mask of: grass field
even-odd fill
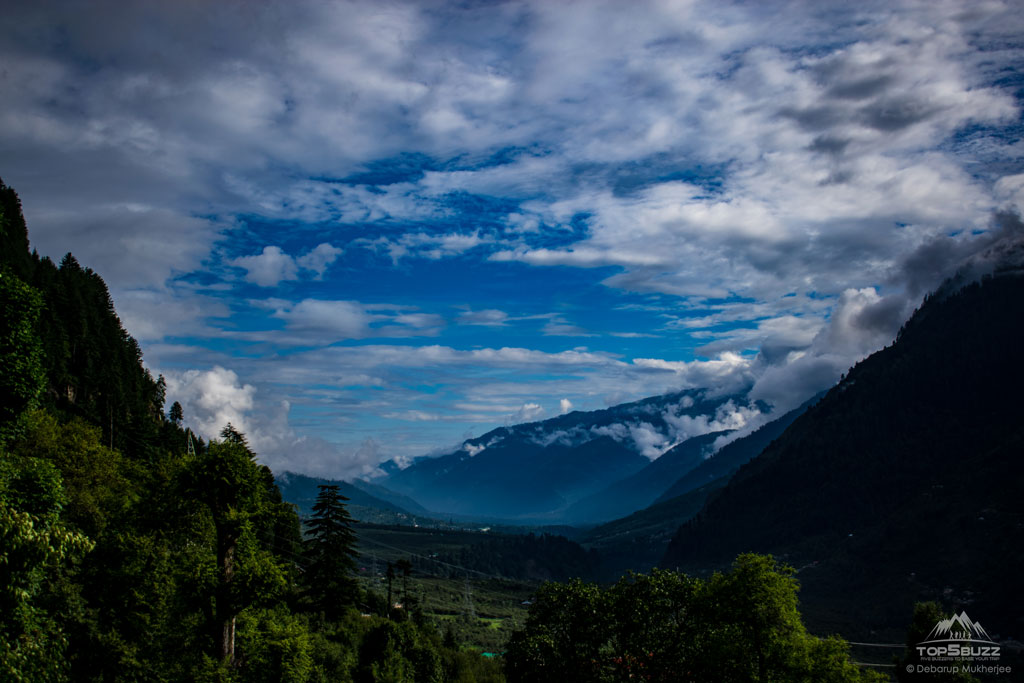
[[[410,561],[414,567],[407,579],[399,571],[392,583],[393,603],[419,604],[427,616],[435,622],[443,635],[450,628],[457,641],[475,650],[501,653],[514,629],[522,627],[528,609],[522,603],[530,598],[538,585],[534,583],[512,580],[469,570],[436,559],[438,555],[454,552],[481,539],[486,532],[463,530],[444,530],[404,527],[364,525],[357,525],[360,582],[382,596],[387,594],[386,572],[388,562],[394,564],[403,559]]]

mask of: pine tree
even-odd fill
[[[176,425],[180,425],[183,419],[183,410],[181,404],[176,400],[172,405],[169,412],[168,417],[169,420]]]
[[[304,576],[308,595],[315,609],[323,612],[330,618],[336,618],[346,606],[354,604],[357,596],[357,585],[352,575],[356,567],[356,535],[352,528],[353,520],[346,507],[347,498],[340,494],[338,485],[319,485],[319,492],[312,516],[308,522],[309,536],[306,542],[306,557],[309,563]]]

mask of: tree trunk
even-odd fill
[[[230,667],[234,662],[235,626],[235,617],[233,616],[222,623],[221,636],[221,654],[222,660],[226,661]]]
[[[220,654],[222,660],[230,666],[234,664],[235,654],[235,615],[230,595],[230,585],[233,579],[235,571],[235,555],[237,539],[234,534],[218,528],[218,563],[220,570],[220,578],[216,592],[216,619],[219,626]]]

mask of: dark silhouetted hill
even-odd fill
[[[1021,417],[1021,393],[1024,382],[1020,353],[1024,346],[1024,277],[1013,267],[958,289],[948,285],[927,300],[902,329],[896,342],[864,360],[757,458],[744,465],[693,521],[678,530],[661,564],[701,573],[725,565],[741,552],[775,553],[799,569],[806,615],[818,628],[839,630],[846,635],[904,628],[914,600],[938,599],[955,608],[969,607],[970,614],[1003,635],[1024,636],[1024,592],[1018,579],[1024,547],[1024,421]]]

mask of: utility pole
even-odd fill
[[[464,588],[463,611],[467,621],[475,620],[476,617],[470,582],[468,576],[464,579]]]
[[[392,582],[395,576],[394,569],[392,563],[388,560],[387,567],[387,615],[390,620],[391,616],[391,612],[393,604],[392,595]]]

